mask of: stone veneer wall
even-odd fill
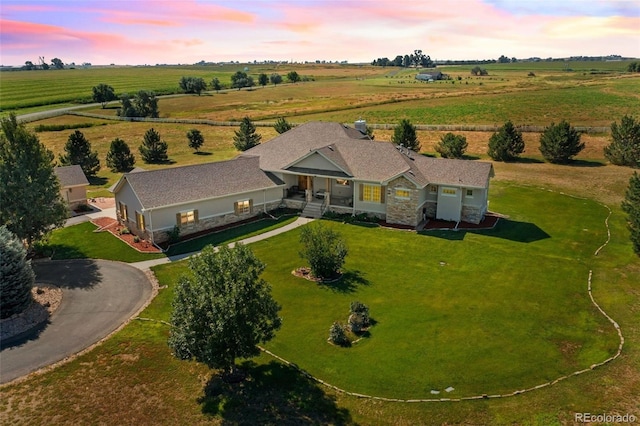
[[[479,207],[462,205],[461,219],[462,221],[475,224],[479,224],[483,220],[484,216],[484,211]]]
[[[242,221],[256,216],[262,213],[264,210],[262,205],[256,206],[254,204],[252,212],[239,215],[233,213],[201,219],[196,223],[180,226],[180,237],[188,236],[188,235],[209,230],[218,227]],[[159,230],[153,232],[153,238],[155,243],[161,243],[168,240],[168,233],[172,230]],[[277,201],[266,204],[267,211],[275,209],[280,206],[281,201]]]
[[[411,181],[402,176],[387,184],[386,205],[386,222],[393,224],[416,226],[421,221],[422,211],[418,211],[417,207],[419,203],[419,191]],[[409,191],[409,198],[396,198],[395,191],[399,188],[405,189]]]
[[[426,217],[432,219],[436,218],[437,208],[437,202],[435,201],[428,201],[423,205],[423,209],[426,209]]]

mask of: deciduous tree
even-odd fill
[[[287,77],[288,81],[292,83],[297,83],[299,80],[300,82],[300,77],[298,73],[295,71],[290,71],[287,75]]]
[[[277,73],[274,73],[270,75],[270,82],[275,85],[282,83],[282,77],[281,75]]]
[[[93,87],[93,94],[92,98],[94,102],[99,102],[104,110],[109,102],[117,99],[117,97],[112,86],[102,83]]]
[[[89,177],[94,176],[100,169],[100,163],[97,151],[91,151],[91,144],[85,137],[83,133],[77,130],[70,134],[64,147],[65,155],[59,155],[59,161],[63,166],[76,165],[80,165],[85,175]]]
[[[126,142],[120,138],[116,138],[111,142],[109,151],[106,157],[106,163],[112,172],[125,172],[131,170],[135,163],[135,158]]]
[[[172,327],[169,339],[169,344],[177,358],[187,360],[192,359],[205,364],[210,368],[222,369],[226,379],[237,377],[236,359],[256,356],[260,353],[258,344],[272,340],[282,321],[278,314],[280,307],[272,297],[270,285],[260,276],[265,266],[246,245],[236,244],[234,248],[222,245],[217,253],[212,246],[206,246],[199,256],[192,257],[189,263],[190,274],[181,277],[176,287],[171,318]]]
[[[630,238],[632,242],[634,252],[640,256],[640,175],[636,172],[634,172],[629,181],[628,187],[626,191],[625,198],[621,205],[623,210],[627,215],[627,222],[630,233]]]
[[[511,121],[507,121],[503,126],[498,129],[490,138],[488,146],[488,154],[494,161],[514,161],[524,150],[525,145],[521,132],[515,127]]]
[[[145,132],[143,142],[139,148],[140,153],[145,163],[163,163],[168,161],[167,151],[168,145],[165,141],[161,140],[160,134],[152,128]]]
[[[56,69],[64,69],[64,65],[63,61],[58,58],[54,58],[51,60],[52,66]]]
[[[235,131],[234,141],[234,145],[238,151],[245,151],[251,148],[260,144],[261,136],[260,134],[256,133],[256,128],[252,121],[251,121],[249,117],[245,117],[240,124],[240,129],[237,131]]]
[[[247,75],[244,71],[238,71],[230,77],[232,82],[231,87],[239,90],[244,87],[254,87],[254,82],[252,77]]]
[[[267,85],[269,81],[269,77],[264,73],[261,73],[258,78],[258,83],[263,87]]]
[[[31,289],[35,280],[35,275],[32,269],[30,261],[26,259],[27,253],[21,241],[4,226],[0,226],[0,318],[7,318],[23,311],[29,306],[32,301]]]
[[[199,77],[190,77],[182,76],[179,84],[180,88],[186,93],[195,93],[199,95],[206,89],[206,84],[203,78]]]
[[[348,253],[348,249],[341,235],[332,229],[328,228],[321,224],[317,223],[306,226],[302,229],[300,236],[300,241],[303,247],[299,254],[302,258],[306,259],[309,263],[312,274],[316,277],[321,278],[332,278],[338,274],[343,264]]]
[[[465,137],[461,135],[456,135],[452,133],[448,133],[443,135],[439,143],[435,145],[435,150],[440,154],[442,158],[453,158],[458,159],[462,158],[466,150],[468,145]]]
[[[572,158],[584,149],[585,144],[580,142],[580,133],[567,122],[563,120],[558,124],[553,123],[543,131],[540,137],[540,145],[539,149],[545,159],[552,163],[565,164],[571,161]]]
[[[222,89],[222,85],[220,81],[216,76],[215,78],[213,78],[211,82],[211,86],[216,92],[217,93]]]
[[[23,124],[19,124],[14,113],[0,120],[1,133],[0,138],[0,222],[27,244],[27,249],[31,248],[33,243],[41,238],[53,228],[61,226],[67,217],[67,209],[60,195],[60,184],[55,174],[53,165],[54,155],[38,139],[36,135],[28,131]]]
[[[204,141],[204,137],[201,132],[197,129],[191,129],[187,132],[187,136],[189,143],[189,147],[193,149],[197,152],[199,152],[200,147],[203,145]]]
[[[398,125],[394,127],[394,133],[392,137],[392,142],[398,145],[402,145],[403,147],[408,148],[418,153],[421,147],[420,143],[417,137],[417,132],[416,128],[410,121],[406,119],[402,119]]]
[[[611,125],[611,143],[604,148],[604,155],[612,164],[640,168],[640,121],[636,122],[634,117],[624,115],[619,125],[615,121]]]
[[[118,116],[127,117],[146,117],[157,118],[159,117],[158,104],[158,100],[156,97],[154,92],[141,90],[132,98],[126,93],[121,95],[121,99],[122,107],[117,111]]]

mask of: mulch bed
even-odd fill
[[[297,277],[305,279],[313,282],[325,284],[326,283],[332,283],[338,281],[342,278],[342,274],[340,273],[336,276],[332,278],[326,279],[319,278],[312,275],[310,268],[306,267],[301,267],[292,271],[292,274]]]
[[[125,227],[116,220],[112,218],[105,217],[101,217],[92,220],[91,222],[99,228],[96,232],[109,232],[139,252],[148,253],[159,253],[163,252],[148,241],[141,239],[137,242],[134,241],[136,235],[130,234],[121,234],[121,232]]]

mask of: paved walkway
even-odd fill
[[[248,244],[267,239],[274,236],[294,229],[316,220],[311,218],[298,217],[295,221],[282,227],[251,237],[238,241],[244,244]],[[143,271],[150,269],[153,266],[181,260],[199,253],[198,251],[184,254],[162,258],[139,262],[129,264]],[[228,244],[232,248],[237,242]]]

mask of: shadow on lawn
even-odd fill
[[[319,283],[319,285],[336,292],[343,293],[352,293],[356,291],[359,286],[369,285],[370,283],[363,275],[359,270],[350,270],[344,272],[342,276],[339,280],[335,282],[325,283]]]
[[[511,241],[523,243],[529,243],[551,238],[550,235],[533,223],[516,221],[504,218],[501,218],[494,229],[488,230],[477,230],[469,229],[465,230],[429,231],[422,231],[420,234],[454,241],[460,241],[464,239],[467,233],[477,234],[504,239]]]
[[[320,385],[306,378],[293,368],[273,361],[266,365],[258,365],[248,360],[240,367],[248,373],[248,377],[243,382],[231,384],[223,382],[219,375],[214,375],[205,386],[204,395],[198,399],[204,413],[222,418],[222,425],[251,424],[306,425],[331,424],[340,425],[353,424],[349,410],[337,406],[334,399],[326,395]]]

